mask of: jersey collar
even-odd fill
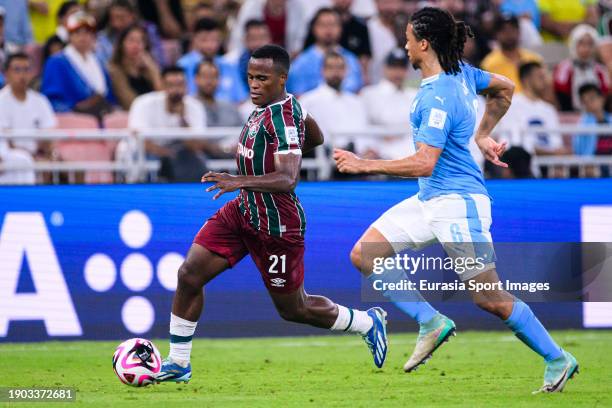
[[[438,74],[422,79],[421,85],[420,86],[422,87],[433,82],[434,82],[439,79],[440,75],[441,74]]]
[[[287,93],[287,97],[284,99],[268,105],[261,107],[256,107],[256,111],[259,112],[266,110],[266,109],[278,104],[283,104],[293,97],[293,95],[289,93]]]

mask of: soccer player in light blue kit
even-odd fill
[[[468,146],[476,125],[477,92],[487,96],[486,111],[475,136],[476,142],[486,159],[499,166],[506,166],[499,158],[505,150],[505,145],[498,143],[489,136],[510,105],[514,85],[506,78],[480,70],[462,62],[464,44],[471,31],[464,23],[455,21],[451,14],[442,9],[427,7],[415,12],[408,25],[406,50],[414,67],[421,70],[424,80],[410,112],[416,151],[414,155],[398,160],[364,160],[345,150],[335,149],[334,155],[339,171],[346,173],[383,174],[404,177],[419,177],[419,193],[395,205],[371,225],[351,251],[351,260],[356,267],[372,280],[373,258],[390,256],[407,248],[418,249],[436,241],[441,243],[451,258],[464,253],[488,257],[485,266],[469,268],[459,275],[462,280],[483,283],[498,282],[490,231],[491,219],[490,201],[481,170],[472,158]],[[474,302],[481,308],[501,318],[517,337],[545,360],[544,384],[539,392],[561,392],[566,383],[579,369],[576,359],[557,345],[527,305],[504,290],[499,289],[471,293]],[[437,311],[416,291],[411,292],[411,301],[389,290],[384,293],[403,311],[418,321],[420,328],[415,350],[404,367],[405,372],[412,371],[427,360],[437,348],[455,332],[455,323]],[[397,275],[390,280],[400,279]]]

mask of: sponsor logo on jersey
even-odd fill
[[[270,280],[271,284],[271,286],[278,287],[284,287],[286,280],[281,278],[275,278]]]
[[[246,148],[246,147],[241,144],[238,144],[238,154],[248,159],[253,159],[254,155],[254,153],[253,149]]]

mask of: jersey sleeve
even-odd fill
[[[420,142],[436,148],[443,148],[447,141],[451,128],[453,104],[454,99],[448,95],[437,95],[432,92],[423,97],[419,102],[417,108],[419,111],[420,123],[415,138],[415,142]]]
[[[473,66],[469,65],[467,69],[468,69],[473,79],[475,87],[476,93],[480,93],[488,87],[491,81],[492,75],[490,72],[483,70]]]
[[[271,107],[271,128],[268,132],[276,139],[275,147],[276,146],[275,154],[284,154],[288,153],[301,154],[303,138],[303,120],[300,109],[292,107],[289,109],[280,104]]]

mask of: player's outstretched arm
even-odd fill
[[[491,79],[487,88],[482,91],[486,98],[486,105],[485,112],[475,136],[475,140],[486,159],[499,166],[507,168],[507,164],[501,162],[500,158],[506,150],[506,143],[498,143],[490,136],[499,121],[507,111],[510,106],[515,87],[512,81],[502,75],[492,74]]]
[[[232,192],[238,189],[244,189],[257,192],[266,192],[275,193],[290,192],[294,190],[298,181],[301,162],[301,155],[292,153],[275,154],[275,171],[261,176],[237,176],[226,173],[207,172],[200,181],[216,183],[205,190],[208,192],[219,190],[212,198],[215,200],[225,193]]]
[[[413,155],[401,159],[393,160],[369,160],[360,158],[352,152],[335,148],[333,156],[339,171],[343,173],[356,174],[362,173],[367,174],[381,174],[402,177],[427,177],[431,175],[442,151],[443,150],[423,143],[417,143],[417,152]]]
[[[309,114],[308,114],[305,120],[305,139],[304,144],[302,150],[305,153],[309,152],[318,146],[324,143],[324,137],[322,132],[320,128],[314,118]]]

